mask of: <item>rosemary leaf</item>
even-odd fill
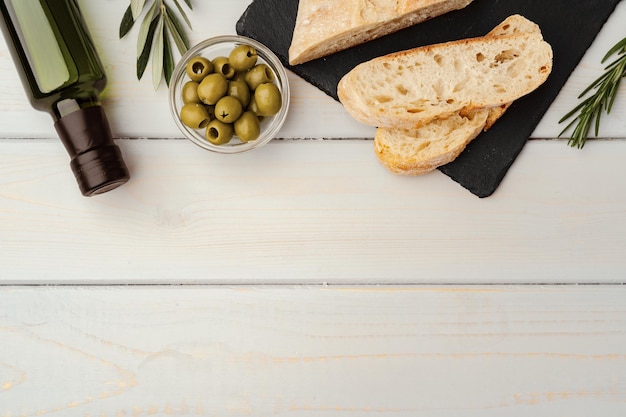
[[[626,48],[626,38],[624,38],[610,49],[605,56],[602,61],[603,64],[609,57],[618,52],[621,50],[620,54],[621,53],[624,53]]]
[[[626,77],[626,37],[611,48],[600,62],[604,63],[612,56],[618,54],[617,59],[606,66],[603,74],[582,91],[578,98],[581,99],[589,94],[585,99],[565,115],[558,123],[562,123],[573,117],[575,118],[570,121],[559,135],[560,137],[573,127],[568,143],[571,147],[583,148],[593,125],[595,136],[599,135],[602,117],[603,113],[610,114],[617,95],[622,78]]]

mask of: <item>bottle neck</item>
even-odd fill
[[[108,191],[128,181],[129,173],[119,149],[114,143],[107,118],[101,106],[93,105],[85,107],[85,102],[82,107],[73,111],[58,119],[55,124],[55,128],[71,159],[70,165],[76,178],[82,193],[88,196]],[[71,108],[74,103],[66,103]]]
[[[52,104],[51,110],[49,110],[55,122],[68,115],[79,110],[101,105],[99,97],[95,94],[91,95],[88,95],[84,97],[75,97],[62,99]]]

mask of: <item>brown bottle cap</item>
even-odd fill
[[[71,158],[70,166],[75,176],[82,194],[86,196],[92,196],[112,190],[125,183],[131,178],[118,146],[114,144],[106,116],[101,106],[91,106],[73,112],[61,118],[55,123],[55,127],[63,143]]]

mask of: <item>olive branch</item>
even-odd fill
[[[178,0],[130,0],[130,4],[123,16],[119,29],[119,35],[120,39],[127,35],[133,27],[135,23],[143,13],[143,18],[140,26],[137,41],[137,58],[136,69],[138,81],[142,78],[151,57],[152,64],[152,80],[154,89],[157,90],[164,77],[168,87],[175,65],[171,44],[172,39],[181,56],[189,49],[189,42],[185,32],[185,28],[181,22],[181,18],[191,30],[192,26],[185,11]],[[191,0],[183,0],[187,7],[192,10]],[[170,4],[174,5],[176,12]]]

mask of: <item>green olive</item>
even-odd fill
[[[217,73],[213,73],[206,76],[200,83],[197,90],[200,100],[206,104],[213,105],[217,103],[217,101],[225,95],[228,89],[228,82],[223,75]]]
[[[184,105],[181,109],[180,114],[180,119],[182,123],[191,128],[196,129],[203,128],[208,125],[210,121],[210,117],[208,111],[202,104],[198,103],[189,103]]]
[[[229,56],[229,61],[231,66],[237,71],[245,71],[250,69],[256,64],[258,57],[257,52],[255,48],[249,45],[239,45],[232,50]]]
[[[209,115],[213,120],[215,117],[215,113],[214,108],[215,110],[215,105],[205,105],[204,106],[207,110]]]
[[[247,110],[250,111],[255,114],[260,122],[264,120],[264,116],[260,115],[259,112],[254,95],[252,95],[250,101],[249,106],[248,104]]]
[[[255,140],[259,137],[260,133],[260,122],[256,115],[250,111],[245,111],[234,123],[234,132],[237,137],[243,142],[249,142]]]
[[[245,78],[246,81],[251,90],[255,90],[260,84],[272,82],[274,79],[274,75],[271,69],[265,64],[258,64],[248,71]]]
[[[229,96],[225,96],[218,101],[215,106],[215,118],[225,123],[232,123],[240,117],[243,111],[242,105],[240,101],[235,97]]]
[[[235,70],[230,64],[228,58],[223,56],[220,56],[213,59],[212,64],[213,62],[214,71],[217,73],[222,74],[225,78],[230,79],[235,76]]]
[[[235,75],[233,76],[231,80],[234,81],[241,81],[245,82],[245,78],[247,73],[247,71],[236,71]]]
[[[228,143],[232,139],[234,131],[232,124],[224,123],[216,119],[211,121],[208,125],[206,131],[206,137],[209,142],[216,145],[223,145]]]
[[[258,114],[265,116],[272,116],[278,113],[282,105],[282,96],[277,86],[272,83],[265,83],[258,86],[254,94],[256,105],[258,109]]]
[[[213,64],[207,59],[203,57],[198,56],[190,59],[186,67],[186,72],[189,77],[192,81],[200,82],[204,77],[213,72]]]
[[[228,90],[227,94],[230,96],[236,97],[241,103],[244,108],[247,107],[250,101],[251,93],[249,87],[245,81],[229,81]]]
[[[201,101],[198,95],[197,90],[199,83],[194,81],[188,81],[183,85],[182,92],[182,99],[184,104],[191,103],[200,103]]]

